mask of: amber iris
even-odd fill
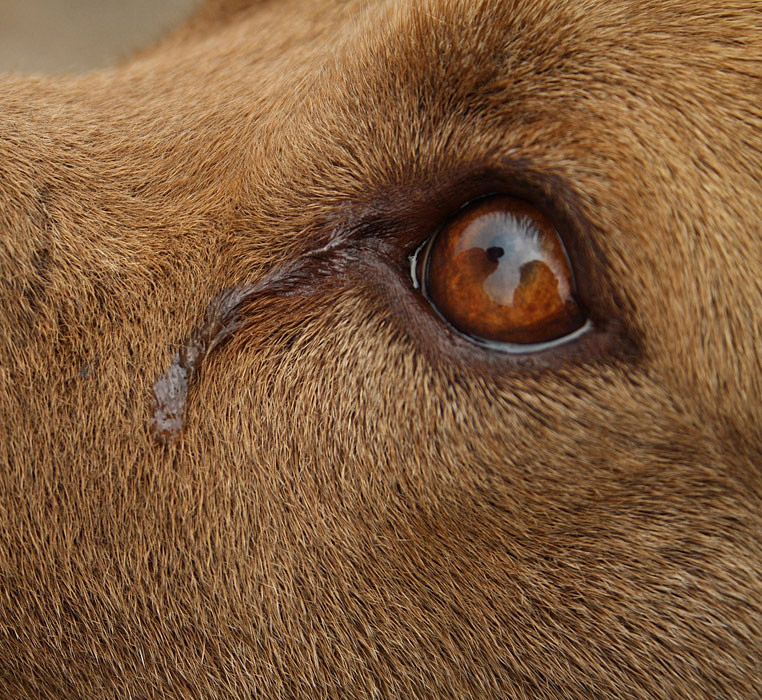
[[[563,244],[555,228],[544,214],[527,202],[512,197],[491,197],[466,208],[438,234],[431,244],[425,262],[425,286],[427,296],[443,317],[464,334],[483,340],[522,345],[545,343],[565,336],[580,328],[585,323],[585,316],[575,299],[573,276]]]

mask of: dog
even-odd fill
[[[3,77],[0,95],[0,696],[4,698],[747,698],[762,697],[762,101],[762,11],[752,3],[728,0],[633,3],[622,0],[417,0],[413,2],[211,0],[176,31],[121,65],[77,77]]]

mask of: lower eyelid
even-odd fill
[[[595,326],[591,319],[588,318],[578,329],[567,335],[556,339],[539,343],[529,344],[515,344],[485,340],[480,338],[472,338],[473,342],[491,351],[513,355],[520,355],[537,353],[542,352],[563,346],[577,341],[594,330]]]

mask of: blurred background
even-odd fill
[[[136,50],[151,43],[180,22],[201,4],[204,0],[0,0],[0,72],[35,73],[54,73],[81,72],[104,66],[127,57]]]

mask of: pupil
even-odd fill
[[[492,262],[497,262],[503,256],[505,252],[503,248],[498,246],[494,246],[486,249],[486,254],[488,259]]]

